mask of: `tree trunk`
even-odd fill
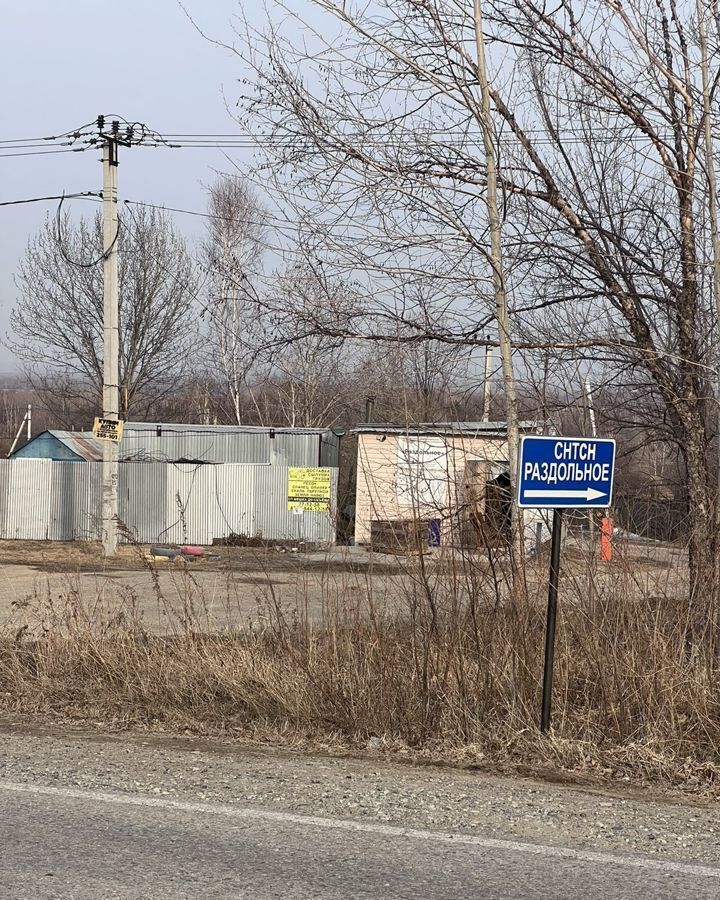
[[[717,544],[713,512],[714,485],[710,477],[710,469],[708,465],[709,447],[704,427],[686,429],[682,446],[683,458],[686,466],[689,521],[688,550],[689,556],[689,603],[694,623],[699,625],[701,620],[706,623],[711,612],[715,590],[715,568],[714,560]]]
[[[705,24],[705,10],[702,0],[696,0],[696,11],[698,19],[698,41],[701,53],[701,72],[703,107],[704,160],[707,184],[708,213],[710,221],[712,280],[716,314],[715,323],[717,344],[717,335],[720,328],[720,235],[718,227],[718,209],[712,125],[711,98],[711,77],[709,67],[707,34]],[[709,618],[714,632],[713,639],[720,646],[717,635],[720,630],[720,556],[717,551],[717,533],[720,528],[720,353],[716,347],[715,355],[716,375],[716,401],[718,422],[715,495],[715,509],[712,581],[714,589],[711,597]]]
[[[481,0],[474,0],[474,19],[476,43],[478,79],[481,91],[481,113],[480,117],[483,140],[487,182],[486,197],[491,246],[490,255],[504,388],[506,397],[506,414],[511,503],[511,563],[514,589],[521,588],[524,551],[523,540],[522,515],[515,502],[517,487],[517,460],[519,440],[518,408],[512,354],[512,347],[507,306],[507,297],[502,248],[502,226],[497,197],[497,172],[490,106],[490,91],[486,68],[482,18]]]

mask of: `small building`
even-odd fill
[[[211,464],[228,463],[259,465],[338,467],[340,437],[330,429],[152,423],[126,422],[118,453],[120,462],[186,462]],[[12,454],[12,458],[26,458],[94,462],[103,460],[103,443],[90,432],[51,430],[40,433]]]
[[[215,540],[238,536],[298,542],[334,543],[340,435],[328,429],[306,428],[195,425],[127,422],[119,445],[118,504],[123,536],[144,543],[181,543],[210,544]],[[52,430],[37,435],[6,460],[0,460],[0,538],[66,540],[99,540],[101,529],[102,460],[105,443],[89,433]]]
[[[355,542],[379,547],[413,542],[448,543],[468,547],[492,546],[503,540],[508,531],[510,516],[509,470],[507,444],[507,425],[503,422],[453,422],[407,426],[396,424],[367,424],[354,429],[358,439],[355,517]],[[535,422],[521,422],[520,434],[538,433],[540,429]]]

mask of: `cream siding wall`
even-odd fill
[[[481,464],[473,485],[475,496],[482,496],[489,468],[493,478],[499,473],[491,470],[507,460],[507,443],[503,436],[469,436],[463,435],[445,436],[446,454],[447,500],[442,507],[418,503],[408,506],[398,504],[398,447],[401,436],[394,434],[359,433],[358,438],[358,475],[357,480],[355,537],[356,543],[369,543],[372,520],[411,520],[415,518],[442,518],[442,530],[447,534],[454,526],[456,512],[465,495],[466,469],[468,462],[475,461]]]

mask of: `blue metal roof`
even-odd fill
[[[90,433],[65,431],[59,430],[51,430],[49,433],[64,444],[84,460],[90,462],[102,461],[103,455],[103,442],[95,437]]]
[[[75,432],[60,430],[48,430],[37,435],[13,453],[13,457],[24,458],[66,459],[91,462],[98,462],[102,460],[103,454],[102,442],[95,438],[91,433]]]

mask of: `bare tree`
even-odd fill
[[[261,267],[265,229],[263,222],[266,215],[255,193],[246,181],[234,175],[220,175],[209,189],[207,236],[202,246],[203,263],[209,277],[207,282],[210,337],[210,357],[215,369],[222,374],[230,404],[232,418],[240,425],[245,417],[244,401],[250,391],[250,382],[257,379],[263,366],[262,348],[266,343],[266,332],[256,302],[257,285],[262,283]]]
[[[707,276],[707,234],[704,215],[706,184],[698,175],[698,155],[703,109],[693,46],[694,27],[687,10],[681,11],[671,2],[618,4],[611,0],[597,0],[574,14],[564,7],[551,12],[533,2],[493,6],[499,39],[523,46],[522,65],[531,88],[525,95],[493,90],[493,103],[515,140],[505,175],[506,190],[520,200],[530,219],[530,233],[544,239],[529,260],[534,284],[544,280],[552,300],[574,296],[576,304],[554,303],[543,323],[561,338],[575,334],[578,345],[592,347],[591,353],[604,359],[609,373],[629,372],[658,396],[669,434],[682,453],[690,511],[691,595],[697,603],[714,602],[718,586],[711,576],[716,548],[713,510],[716,492],[711,444],[710,416],[714,360],[710,338],[713,315]],[[718,72],[712,78],[714,96]]]
[[[27,365],[37,390],[46,398],[73,396],[91,410],[99,408],[103,373],[102,350],[103,339],[102,224],[99,215],[89,222],[81,218],[76,225],[67,214],[47,221],[37,236],[30,241],[15,278],[20,294],[11,314],[12,333],[8,339],[9,346]],[[196,270],[182,238],[176,234],[166,213],[141,207],[122,216],[118,237],[119,252],[120,392],[121,414],[124,418],[143,407],[147,409],[186,375],[193,336],[193,304],[197,283]]]
[[[460,410],[468,407],[468,395],[476,395],[479,386],[478,372],[473,369],[471,350],[428,338],[409,342],[403,340],[410,329],[399,328],[396,339],[372,344],[366,354],[359,371],[362,375],[364,393],[376,396],[376,411],[381,420],[403,423],[427,423],[457,419]],[[414,334],[425,329],[432,331],[437,324],[437,313],[434,307],[434,296],[423,286],[408,285],[405,291],[409,304],[415,309],[420,320],[410,333]]]
[[[344,308],[345,288],[340,279],[328,279],[310,253],[303,247],[296,247],[295,259],[280,269],[265,272],[262,263],[272,232],[265,224],[269,217],[248,182],[234,175],[221,175],[209,189],[208,234],[202,248],[205,268],[209,276],[207,308],[209,314],[211,358],[224,379],[234,421],[260,420],[263,424],[283,424],[311,427],[333,421],[342,405],[342,373],[347,372],[344,338],[324,335],[310,325],[321,315],[326,318],[330,310]]]
[[[551,8],[531,0],[490,0],[485,10],[489,76],[487,80],[495,133],[509,327],[526,369],[547,351],[562,366],[566,351],[594,366],[593,380],[650,392],[664,432],[681,454],[690,516],[691,596],[700,604],[719,589],[711,570],[716,548],[716,487],[711,410],[716,367],[712,337],[711,236],[706,214],[707,179],[698,175],[705,111],[716,103],[720,74],[717,38],[708,34],[709,50],[701,54],[691,10],[668,0],[593,0],[577,8],[563,3]],[[338,35],[284,6],[294,29],[305,27],[307,42],[284,38],[282,27],[272,26],[264,36],[248,25],[244,37],[254,71],[255,92],[243,98],[245,111],[264,134],[265,180],[300,221],[327,264],[366,283],[365,300],[344,325],[318,323],[325,333],[379,340],[438,340],[453,346],[478,347],[494,318],[492,249],[485,202],[487,161],[478,78],[474,10],[453,0],[384,0],[372,5],[316,0],[315,7],[342,28]],[[407,305],[403,286],[422,281],[436,286],[435,315],[429,324]]]
[[[351,343],[341,336],[326,335],[314,326],[317,320],[336,321],[344,319],[351,307],[353,299],[352,290],[341,279],[328,277],[312,257],[308,256],[276,275],[266,288],[269,295],[265,300],[259,299],[259,307],[265,310],[265,322],[270,334],[267,347],[269,396],[273,396],[276,412],[290,426],[314,427],[334,423],[347,406],[351,389],[348,377],[356,362]]]

